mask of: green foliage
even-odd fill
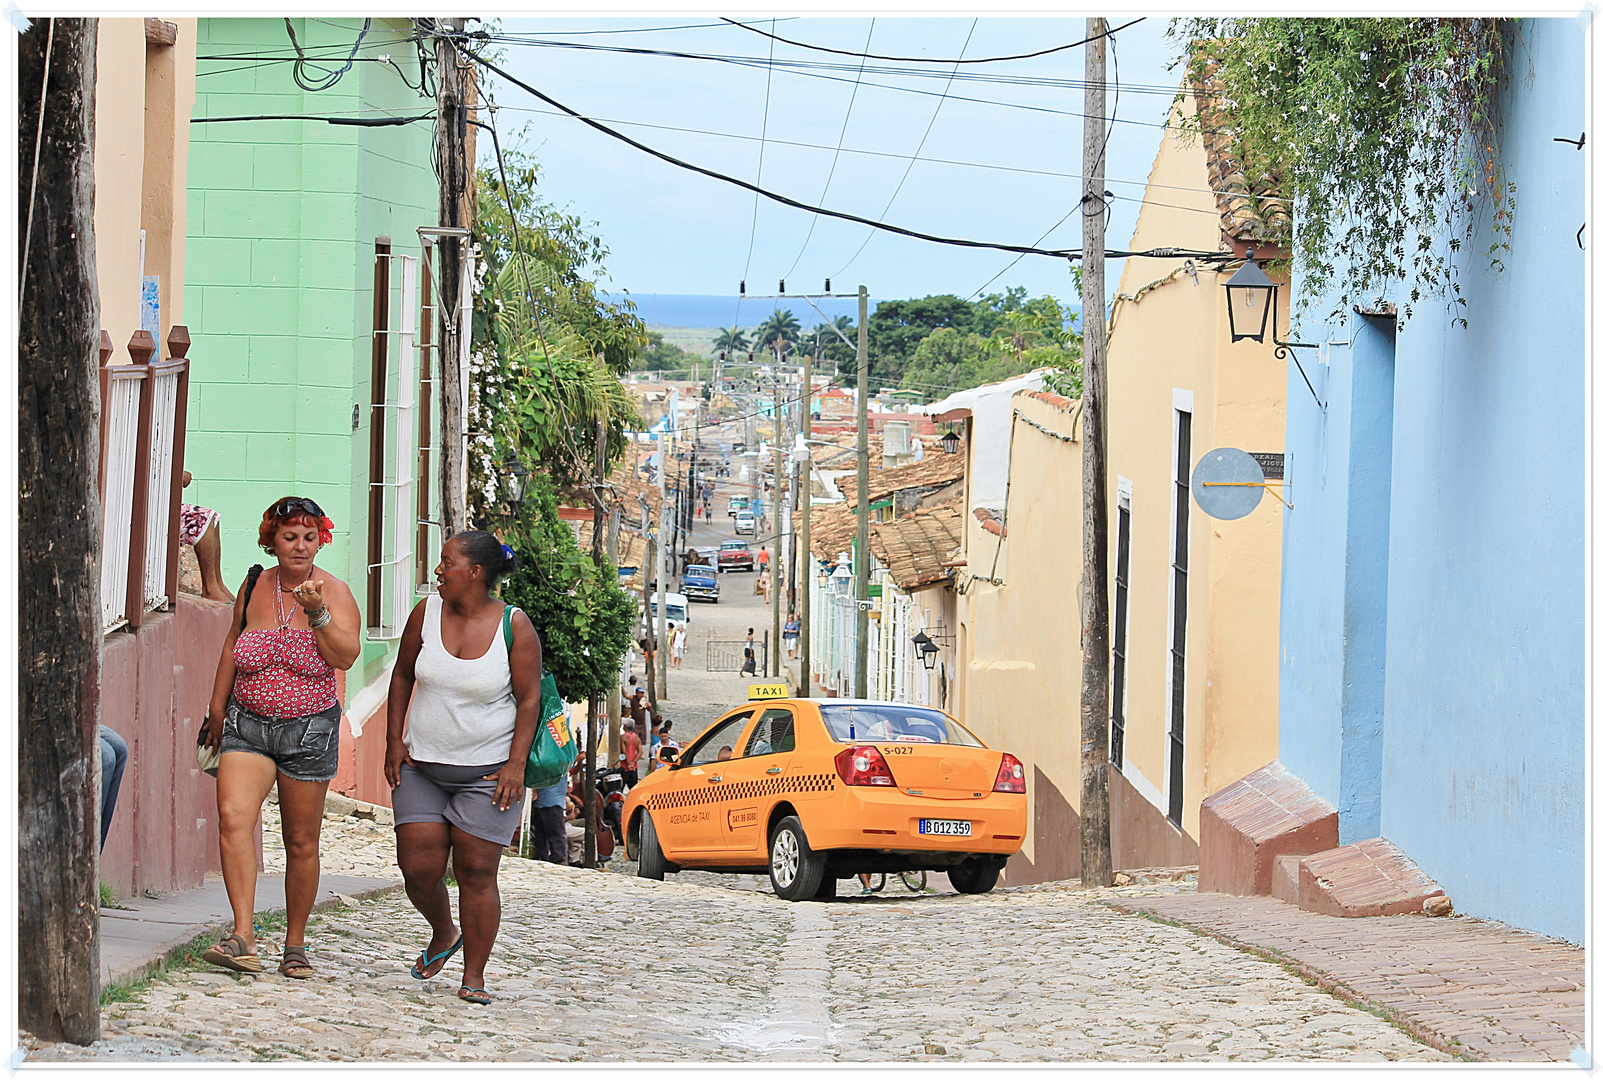
[[[785,309],[775,311],[755,329],[755,347],[759,349],[769,349],[779,355],[793,351],[802,337],[802,332],[799,322],[791,310]]]
[[[474,305],[475,343],[468,410],[471,439],[469,462],[470,489],[479,521],[490,525],[509,512],[500,497],[499,464],[512,454],[544,469],[564,492],[577,488],[594,469],[597,426],[607,426],[608,464],[620,461],[626,445],[622,433],[640,421],[616,375],[630,366],[648,342],[643,323],[632,313],[632,305],[598,301],[592,276],[601,272],[606,250],[577,217],[561,214],[535,194],[538,171],[532,160],[515,152],[507,154],[507,187],[503,189],[498,168],[480,169],[478,214],[474,237],[480,253],[482,280]]]
[[[1299,307],[1305,310],[1316,297],[1330,295],[1338,315],[1357,303],[1385,296],[1402,278],[1410,279],[1406,297],[1399,297],[1402,319],[1426,295],[1445,296],[1462,323],[1458,253],[1469,245],[1475,224],[1485,222],[1492,232],[1486,255],[1497,270],[1511,238],[1514,192],[1498,159],[1499,127],[1498,98],[1503,82],[1509,20],[1469,18],[1187,18],[1170,23],[1192,82],[1210,76],[1250,176],[1275,179],[1278,195],[1295,209],[1294,254],[1300,272]],[[1194,134],[1215,114],[1204,108],[1183,123]]]
[[[674,344],[666,342],[661,333],[654,331],[646,331],[648,343],[640,354],[635,368],[653,371],[690,371],[694,364],[703,362],[703,358],[698,354],[693,354]]]
[[[749,350],[751,344],[744,330],[737,326],[732,326],[720,330],[712,344],[712,350],[717,351],[737,352]]]
[[[589,554],[578,547],[573,529],[559,518],[556,489],[549,477],[532,476],[517,516],[505,533],[518,558],[519,568],[501,582],[500,596],[526,611],[541,637],[545,670],[552,675],[565,700],[578,701],[594,693],[607,693],[615,683],[621,660],[629,644],[636,613],[636,606],[617,583],[616,569],[604,559],[598,568]]]

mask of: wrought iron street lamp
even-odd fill
[[[913,644],[918,648],[921,661],[926,671],[934,671],[939,648],[931,638],[921,630],[911,639]]]
[[[1246,339],[1262,343],[1269,328],[1269,322],[1275,303],[1278,286],[1262,271],[1254,260],[1254,251],[1249,249],[1244,263],[1225,284],[1227,307],[1233,343]]]
[[[958,452],[961,443],[961,439],[955,431],[949,430],[943,434],[939,440],[945,453],[954,454]]]

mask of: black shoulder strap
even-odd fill
[[[240,627],[243,630],[248,612],[249,601],[258,578],[264,569],[261,564],[255,564],[250,567],[247,574],[247,580],[239,598],[241,612]]]

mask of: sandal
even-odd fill
[[[457,941],[447,949],[433,957],[429,957],[426,948],[421,954],[411,970],[413,978],[421,980],[431,978],[442,970],[445,963],[462,947],[463,937],[459,934]],[[427,970],[435,964],[440,964],[431,973]]]
[[[459,998],[470,1003],[485,1005],[492,1003],[493,999],[487,992],[484,987],[472,988],[463,983],[459,989]]]
[[[315,977],[315,971],[308,961],[304,945],[300,946],[285,945],[282,950],[281,959],[278,966],[278,974],[293,979],[309,979]]]
[[[243,938],[238,933],[234,933],[207,949],[202,955],[202,959],[217,966],[244,973],[259,974],[262,970],[260,959],[255,953],[250,952]]]

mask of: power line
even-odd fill
[[[952,78],[956,75],[958,69],[955,64],[924,133],[898,184],[884,208],[878,216],[882,218],[887,214],[910,174],[931,132],[946,99],[945,94],[950,88]],[[872,228],[861,245],[841,268],[831,276],[840,276],[852,265],[876,234]],[[975,17],[960,52],[960,57],[966,50],[979,20]]]
[[[941,60],[919,57],[906,57],[854,52],[820,46],[781,37],[762,31],[758,28],[723,16],[724,22],[784,43],[811,50],[847,56],[911,63],[931,63],[978,64],[1028,59],[1051,54],[1084,45],[1143,21],[1145,17],[1138,18],[1117,28],[1089,38],[1028,53],[1006,56],[966,59],[948,60]]]
[[[307,57],[299,42],[291,19],[285,17],[284,22],[292,46],[298,57],[292,70],[292,77],[297,86],[308,92],[320,92],[330,89],[340,81],[344,74],[351,70],[360,48],[372,25],[372,18],[365,19],[357,38],[342,66],[331,71],[325,69],[322,74],[309,79],[306,74],[307,65],[317,66],[313,60]]]
[[[642,143],[574,110],[509,73],[480,54],[464,48],[466,53],[486,68],[539,99],[611,137],[670,164],[749,190],[787,206],[861,224],[908,237],[946,245],[1042,255],[1073,260],[1081,256],[1077,249],[1042,249],[1031,246],[942,237],[839,211],[813,206],[757,186],[749,182],[680,159]],[[1211,261],[1224,257],[1229,253],[1196,251],[1176,248],[1156,248],[1139,252],[1108,252],[1115,257],[1141,256],[1159,258],[1190,258],[1200,261]]]
[[[837,144],[823,191],[818,199],[820,203],[825,202],[839,158],[861,80],[862,65],[859,64],[858,78],[854,83]],[[809,244],[818,220],[818,215],[814,214],[811,218],[807,235],[792,265],[782,278],[788,278],[793,274]],[[865,47],[865,51],[871,43],[876,20],[871,18]]]
[[[766,146],[766,131],[771,99],[772,61],[772,44],[770,44],[769,64],[765,86],[765,97],[757,173],[757,184],[760,185]],[[754,248],[760,198],[754,194],[754,202],[751,229],[747,256],[741,278],[741,293],[744,294],[744,282],[749,274],[750,264]],[[744,296],[737,298],[735,318],[738,326],[740,307]]]
[[[190,122],[195,124],[206,123],[297,120],[321,122],[341,126],[378,127],[401,126],[421,121],[432,121],[436,119],[434,114],[403,117],[388,116],[382,117],[354,117],[323,115],[264,114],[263,115],[215,117],[192,117]]]

